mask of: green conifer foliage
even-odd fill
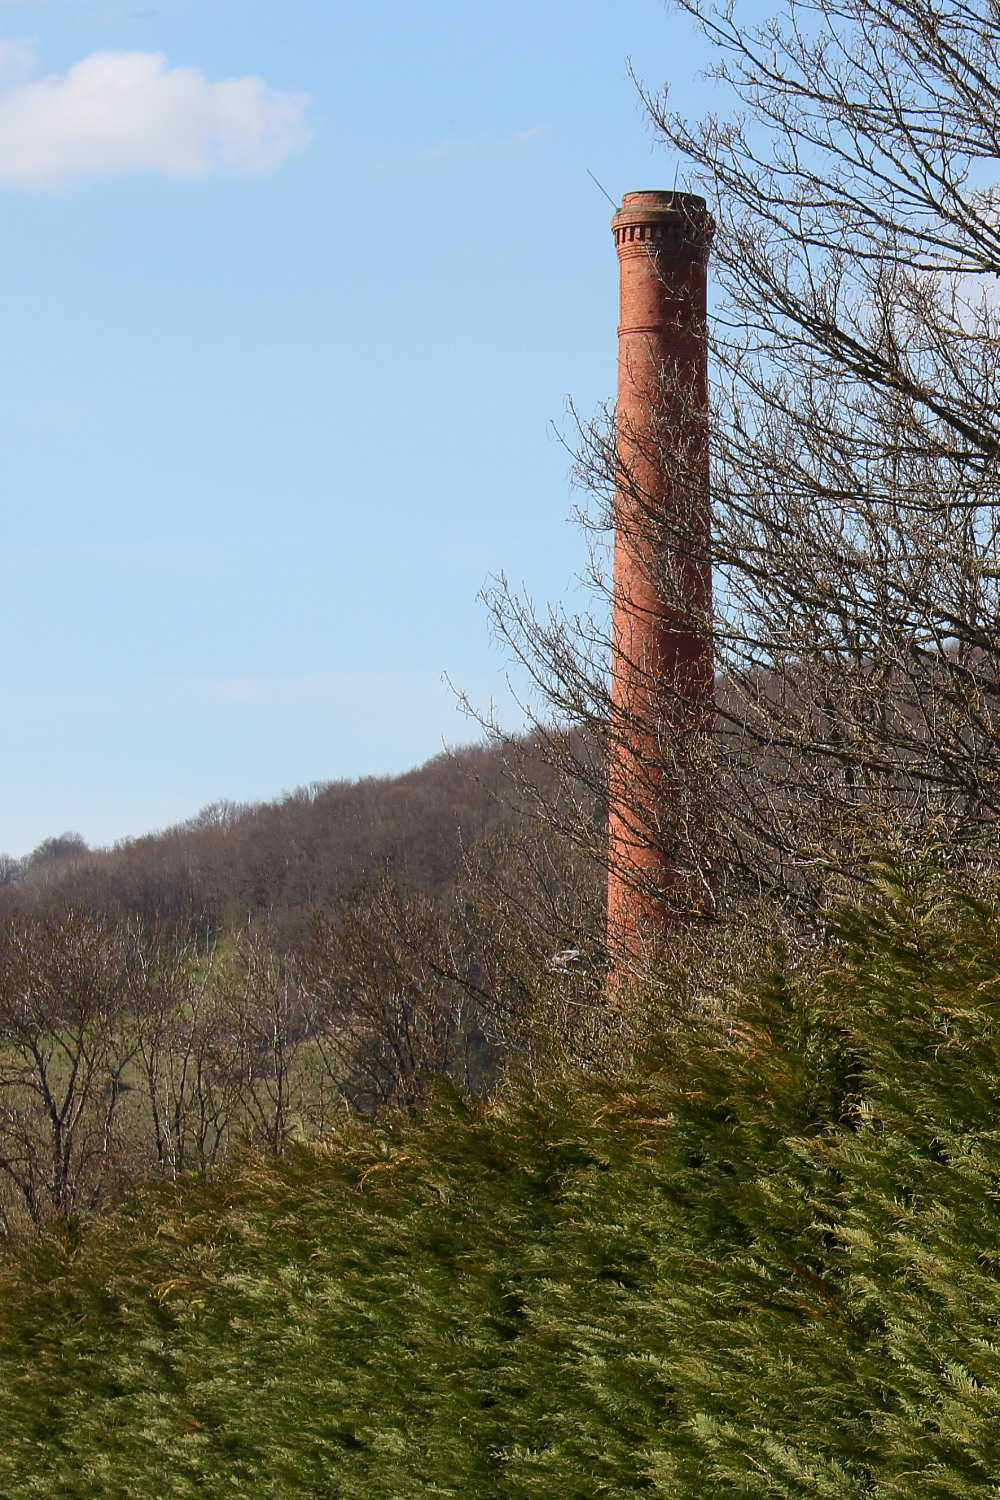
[[[713,1009],[676,1014],[628,1080],[564,1077],[475,1106],[443,1093],[425,1119],[375,1128],[349,1123],[329,1142],[278,1161],[248,1158],[224,1182],[157,1187],[125,1214],[7,1254],[0,1278],[0,1493],[5,1497],[322,1497],[331,1500],[403,1500],[422,1495],[487,1500],[577,1500],[659,1494],[672,1500],[980,1500],[1000,1489],[1000,909],[889,870],[872,901],[837,914],[830,944],[808,974],[782,962]]]

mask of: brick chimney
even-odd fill
[[[612,222],[620,268],[620,304],[612,651],[612,707],[609,747],[609,809],[608,947],[611,971],[637,953],[645,938],[673,929],[689,915],[703,914],[710,902],[698,849],[709,807],[698,774],[698,751],[714,708],[708,490],[706,306],[707,263],[714,225],[702,198],[678,192],[644,191],[626,194]]]

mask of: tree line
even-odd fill
[[[568,1057],[592,1053],[605,1025],[599,1003],[602,968],[593,940],[600,889],[573,863],[572,852],[529,829],[489,836],[467,851],[445,890],[437,893],[384,876],[343,884],[304,920],[297,934],[272,930],[268,908],[242,912],[222,925],[206,924],[204,908],[175,912],[169,920],[74,904],[0,911],[0,1226],[10,1234],[109,1209],[150,1178],[211,1177],[243,1146],[281,1155],[294,1142],[320,1141],[350,1111],[364,1115],[419,1108],[442,1077],[470,1095],[488,1093],[509,1065],[535,1070],[561,1047]]]
[[[531,744],[521,743],[505,751],[484,744],[442,754],[406,775],[313,785],[264,804],[215,803],[174,828],[121,842],[111,849],[90,850],[78,833],[49,838],[26,858],[0,860],[0,910],[66,910],[73,906],[135,917],[148,926],[191,918],[214,931],[235,920],[263,917],[276,944],[300,935],[313,911],[353,883],[390,874],[402,884],[441,895],[458,876],[465,852],[484,837],[524,826],[525,799],[515,767],[535,789],[553,792],[553,775],[543,764],[531,762]]]

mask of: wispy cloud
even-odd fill
[[[448,137],[424,146],[413,152],[385,158],[370,164],[368,170],[374,174],[409,168],[429,167],[449,161],[503,156],[526,149],[547,133],[547,126],[536,126],[506,135],[484,134]]]
[[[37,48],[34,42],[28,39],[0,39],[0,85],[7,86],[21,82],[33,69],[37,61]]]
[[[8,88],[0,97],[0,184],[46,189],[88,175],[152,170],[179,177],[198,177],[216,171],[239,175],[268,172],[306,145],[312,133],[307,120],[308,96],[297,91],[275,89],[255,75],[212,82],[196,67],[172,67],[163,53],[109,50],[92,53],[62,74]],[[22,54],[5,54],[0,43],[0,73],[19,64]]]

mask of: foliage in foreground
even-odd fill
[[[778,969],[728,1005],[675,1020],[625,1084],[576,1079],[473,1107],[444,1098],[422,1124],[346,1128],[325,1147],[245,1166],[215,1185],[163,1185],[127,1215],[11,1253],[2,1275],[0,1492],[5,1496],[311,1496],[353,1500],[416,1496],[511,1497],[859,1497],[953,1500],[1000,1491],[1000,910],[888,876],[880,899],[840,917],[830,963],[810,976]]]

